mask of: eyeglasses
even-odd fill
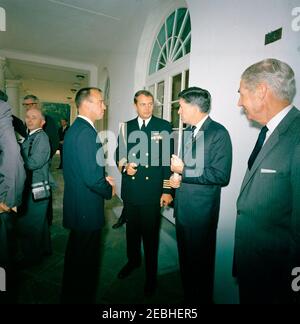
[[[35,105],[37,105],[37,103],[23,103],[22,105],[25,107],[29,107]]]

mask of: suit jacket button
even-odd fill
[[[146,180],[149,180],[149,177],[146,177]]]
[[[133,175],[132,180],[135,180],[135,177]]]
[[[147,169],[150,167],[147,165],[144,167]]]

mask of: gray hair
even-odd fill
[[[287,64],[283,62],[273,58],[269,58],[254,64],[247,68],[242,75],[242,79],[245,83],[246,87],[250,89],[250,90],[254,90],[259,83],[265,82],[268,84],[274,93],[279,99],[286,100],[291,104],[296,94],[296,87],[295,76],[294,72],[291,67]]]
[[[30,99],[35,103],[39,103],[39,98],[36,96],[32,94],[28,94],[30,95],[26,95],[23,99],[23,100],[27,100]]]

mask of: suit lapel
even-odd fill
[[[294,119],[299,113],[298,109],[294,107],[281,122],[274,131],[268,140],[264,145],[261,151],[258,155],[250,171],[247,169],[242,185],[241,189],[241,193],[243,192],[245,188],[252,178],[261,164],[264,159],[269,155],[272,150],[278,143],[280,139],[280,136],[285,133]]]
[[[251,172],[247,167],[247,171],[242,184],[241,193],[245,188],[246,186],[254,175],[262,162],[268,155],[277,144],[279,141],[279,133],[277,129],[275,129],[275,130],[268,140],[264,145],[261,151],[257,157],[251,169]]]

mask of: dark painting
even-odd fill
[[[43,103],[42,104],[42,109],[45,114],[51,116],[55,121],[57,125],[57,127],[60,127],[60,120],[62,119],[66,119],[70,125],[70,106],[69,104],[57,103],[51,103],[45,102]]]

